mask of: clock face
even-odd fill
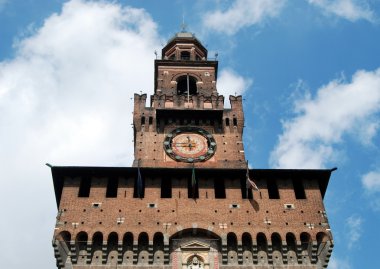
[[[177,161],[188,162],[200,162],[205,161],[211,158],[215,152],[216,148],[216,143],[212,135],[206,131],[200,128],[194,127],[182,127],[174,130],[166,136],[164,143],[164,149],[168,156]]]

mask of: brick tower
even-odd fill
[[[247,169],[242,138],[244,119],[241,96],[229,96],[231,108],[224,108],[224,96],[218,94],[216,86],[218,66],[218,61],[208,59],[206,49],[192,33],[180,32],[174,36],[162,50],[162,58],[155,61],[155,75],[154,92],[147,107],[147,94],[134,95],[134,162],[132,167],[73,167],[51,166],[58,211],[53,240],[53,245],[58,268],[73,269],[98,268],[155,268],[192,269],[241,268],[326,268],[333,247],[333,243],[323,201],[332,170],[311,170]],[[248,178],[253,179],[259,190],[253,192]]]

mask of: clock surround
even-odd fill
[[[172,159],[178,162],[186,162],[188,163],[203,162],[208,160],[215,154],[217,145],[215,140],[213,136],[207,131],[201,128],[197,127],[188,126],[186,127],[180,127],[175,129],[166,135],[163,145],[165,153]]]

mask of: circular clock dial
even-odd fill
[[[196,158],[206,153],[208,148],[207,145],[207,139],[201,135],[195,133],[185,132],[175,136],[172,140],[172,149],[175,154],[180,155],[187,158],[191,157],[192,158]]]
[[[167,155],[173,159],[177,161],[188,162],[198,162],[205,161],[211,158],[215,152],[216,148],[216,143],[212,135],[206,131],[200,128],[196,127],[182,127],[174,130],[166,136],[164,143],[164,149]]]

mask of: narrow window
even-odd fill
[[[109,198],[115,198],[117,197],[118,185],[118,178],[108,178],[106,193],[106,197]]]
[[[149,125],[152,125],[153,123],[153,117],[149,117]]]
[[[218,199],[224,199],[226,198],[225,185],[223,177],[218,179],[214,179],[214,186],[215,198]]]
[[[172,182],[170,178],[162,178],[161,181],[161,198],[172,198]]]
[[[141,125],[145,125],[145,117],[143,117],[145,116],[141,117]]]
[[[227,118],[225,119],[226,125],[227,126],[231,125],[230,124],[230,122],[229,118]]]
[[[191,177],[188,180],[188,198],[192,198],[194,199],[199,198],[199,191],[198,178],[196,178],[195,183],[194,185],[193,181]]]
[[[297,200],[298,199],[306,199],[306,196],[303,184],[301,180],[296,180],[294,179],[292,180],[295,194]]]
[[[240,183],[241,187],[242,197],[244,199],[253,199],[253,196],[252,189],[247,189],[247,182],[246,178],[241,178]]]
[[[267,181],[267,185],[269,197],[269,199],[279,199],[279,193],[277,185],[275,180],[271,179],[268,179]]]
[[[181,60],[190,60],[190,52],[188,51],[182,51],[181,54]]]
[[[235,118],[233,118],[233,126],[237,126],[237,119]]]
[[[81,180],[79,190],[78,197],[89,197],[91,185],[91,178],[81,178]]]

